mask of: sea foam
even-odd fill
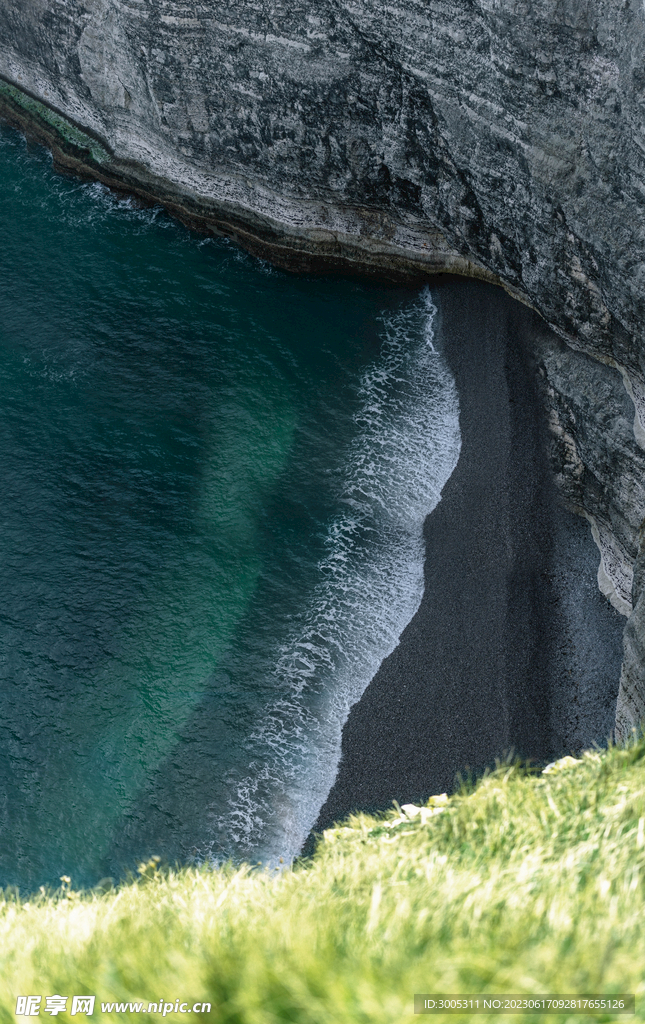
[[[327,526],[325,558],[318,565],[318,578],[297,629],[281,646],[268,670],[276,696],[244,743],[248,754],[247,768],[232,782],[227,810],[212,810],[213,855],[224,854],[272,862],[297,856],[334,781],[340,757],[342,727],[353,704],[358,701],[384,658],[396,649],[401,633],[418,609],[423,593],[424,546],[422,533],[424,520],[440,500],[441,491],[456,465],[460,451],[459,407],[454,379],[433,342],[436,310],[427,287],[414,302],[382,318],[382,345],[380,355],[361,377],[355,437],[347,446],[341,471],[337,513]]]

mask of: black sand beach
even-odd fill
[[[355,810],[375,810],[454,789],[458,775],[478,772],[511,752],[540,763],[607,738],[612,726],[620,667],[622,620],[596,589],[597,551],[585,522],[565,511],[550,476],[545,454],[545,419],[530,351],[534,332],[547,330],[536,315],[490,285],[446,278],[431,289],[439,306],[437,338],[455,376],[460,400],[461,456],[436,509],[426,520],[425,594],[419,611],[349,717],[343,732],[342,758],[336,782],[317,820],[316,833]]]

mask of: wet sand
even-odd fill
[[[620,639],[624,622],[594,587],[598,555],[586,524],[563,509],[546,461],[546,427],[530,340],[545,327],[536,315],[490,285],[447,278],[431,285],[439,310],[437,337],[456,379],[459,396],[462,448],[458,465],[443,491],[442,500],[425,522],[425,592],[420,609],[348,718],[343,732],[342,757],[337,778],[315,826],[316,833],[355,810],[385,809],[395,800],[421,802],[434,793],[454,790],[459,776],[480,772],[511,752],[539,763],[607,737],[611,727],[620,666]],[[571,727],[574,687],[582,712]]]

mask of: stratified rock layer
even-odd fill
[[[248,248],[294,269],[346,269],[409,278],[449,270],[497,282],[536,308],[569,346],[541,354],[553,432],[555,468],[570,505],[589,519],[602,554],[599,583],[618,609],[630,614],[618,714],[619,734],[624,737],[645,713],[645,612],[641,608],[639,532],[645,509],[642,441],[645,437],[645,349],[640,341],[645,315],[645,13],[641,0],[410,0],[385,5],[374,0],[321,0],[265,4],[236,0],[218,4],[161,0],[0,0],[0,113],[52,146],[58,163],[160,202],[189,224],[229,235]],[[636,410],[635,442],[614,396],[619,373]]]

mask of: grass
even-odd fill
[[[141,866],[139,879],[109,892],[75,893],[66,881],[60,891],[21,901],[8,892],[0,906],[0,1018],[13,1021],[17,994],[96,994],[94,1020],[118,1017],[101,1010],[100,1002],[209,1001],[212,1011],[197,1018],[240,1024],[378,1022],[413,1021],[413,993],[636,993],[637,1019],[645,1016],[645,740],[626,747],[586,753],[580,761],[560,763],[553,773],[534,776],[508,765],[483,779],[472,792],[432,801],[423,812],[406,807],[377,819],[362,814],[326,834],[313,858],[281,873],[242,866],[162,871],[154,861]],[[568,1013],[547,1020],[620,1019],[607,1014],[593,1018]],[[124,1019],[164,1019],[153,1013],[123,1015]],[[86,1020],[61,1014],[57,1020]],[[452,1023],[469,1015],[446,1016]]]

